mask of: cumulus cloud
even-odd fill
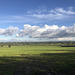
[[[25,29],[21,30],[20,31],[17,35],[17,37],[26,37],[27,36],[33,38],[56,38],[69,37],[75,37],[75,23],[74,25],[69,27],[63,26],[59,27],[58,25],[50,25],[52,26],[45,24],[45,26],[44,27],[34,26],[28,25],[30,24],[26,24],[25,23],[24,28]]]
[[[15,27],[11,26],[6,29],[0,29],[0,35],[10,36],[14,34],[18,31],[18,27]]]

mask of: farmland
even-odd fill
[[[14,45],[9,48],[7,45],[5,45],[2,47],[0,47],[0,75],[47,75],[53,73],[56,75],[75,75],[75,47],[62,47],[58,45],[51,45],[47,44],[46,46],[46,44],[42,45],[29,45],[25,44],[27,45],[23,44],[25,45],[18,45],[20,46]]]

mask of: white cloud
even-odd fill
[[[9,42],[10,40],[10,38],[0,38],[0,42]]]
[[[43,9],[40,8],[33,10],[32,9],[28,11],[23,15],[12,15],[4,16],[6,15],[2,16],[0,14],[1,18],[0,16],[0,22],[16,22],[29,23],[33,23],[33,24],[37,23],[41,23],[54,22],[52,21],[57,22],[58,20],[58,22],[62,20],[64,21],[68,20],[70,21],[74,21],[75,17],[75,11],[73,11],[73,7],[69,7],[68,9],[60,8],[51,9],[41,8]],[[64,20],[64,19],[65,19],[66,20]]]
[[[66,10],[62,8],[57,8],[53,10],[50,10],[51,13],[56,13],[54,14],[59,13],[69,15],[75,15],[75,12],[71,10],[73,9],[69,8],[70,9]]]
[[[10,36],[14,34],[18,31],[18,27],[15,27],[11,26],[6,29],[0,29],[0,35]]]
[[[56,19],[62,19],[64,16],[62,14],[59,13],[55,14],[37,14],[29,15],[36,18],[45,19],[53,20]]]
[[[30,10],[26,13],[31,14],[33,14],[33,12],[37,14],[45,13],[47,10],[46,8],[39,8],[34,10]]]
[[[57,38],[70,37],[75,37],[75,23],[74,25],[69,27],[63,26],[60,27],[56,25],[52,25],[52,26],[46,24],[44,27],[34,26],[28,25],[30,24],[26,24],[25,23],[24,28],[22,31],[21,29],[18,35],[17,33],[17,37],[24,37],[28,36],[32,38]]]
[[[33,10],[30,12],[29,12],[28,16],[29,16],[41,19],[54,20],[58,20],[63,19],[69,17],[73,15],[75,15],[75,13],[72,9],[72,7],[68,7],[70,8],[67,10],[66,10],[62,8],[57,8],[49,10],[45,10],[47,9],[43,10],[45,9],[41,10],[40,9],[38,10]],[[40,14],[39,12],[40,11]]]
[[[69,37],[67,38],[59,38],[56,40],[61,41],[71,41],[73,39]]]
[[[22,36],[20,37],[26,36],[30,36],[32,34],[33,35],[38,28],[39,30],[39,26],[32,26],[28,24],[25,24],[24,26],[24,30],[20,30],[20,33],[16,35],[18,36]]]
[[[5,29],[0,29],[0,34],[3,34],[5,31]]]

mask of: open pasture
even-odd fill
[[[0,75],[47,75],[53,73],[55,73],[55,75],[75,75],[75,47],[68,47],[52,46],[35,46],[28,45],[24,46],[11,46],[11,48],[6,47],[8,46],[0,47]]]

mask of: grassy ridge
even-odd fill
[[[68,47],[52,46],[33,46],[27,45],[29,46],[13,46],[10,48],[6,47],[8,46],[0,47],[0,75],[48,75],[48,73],[52,73],[52,72],[58,75],[75,75],[75,47]]]

